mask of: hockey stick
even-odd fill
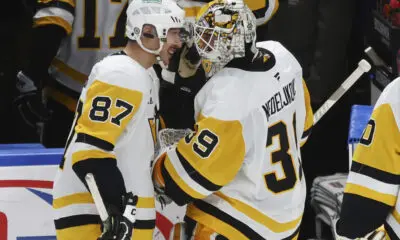
[[[387,67],[387,66],[383,60],[379,57],[372,47],[369,47],[364,50],[364,51],[367,56],[371,59],[373,65],[374,65],[378,67],[384,67],[385,69],[386,70],[390,72],[390,71]]]
[[[95,179],[92,173],[88,173],[85,177],[86,182],[90,191],[97,209],[101,218],[102,222],[105,222],[108,218],[109,216],[101,196],[98,189]]]
[[[370,71],[371,67],[371,66],[366,60],[362,59],[358,64],[358,66],[351,74],[340,86],[329,98],[316,112],[314,115],[314,124],[316,124],[330,109],[354,84],[363,74]]]

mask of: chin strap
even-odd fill
[[[156,57],[157,62],[161,67],[163,69],[167,69],[168,67],[168,65],[165,65],[163,61],[162,60],[158,54]]]

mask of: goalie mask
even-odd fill
[[[213,68],[209,75],[214,73],[224,66],[230,61],[235,58],[240,58],[245,56],[246,48],[251,48],[255,51],[256,29],[256,18],[250,9],[239,0],[215,0],[204,6],[200,11],[197,17],[194,31],[195,37],[194,41],[200,55],[211,63]]]

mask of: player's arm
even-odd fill
[[[71,147],[72,155],[72,168],[83,183],[86,183],[85,179],[86,173],[92,173],[96,179],[100,193],[107,207],[108,206],[114,206],[122,211],[122,196],[126,193],[124,181],[121,173],[117,166],[118,159],[114,152],[114,148],[121,135],[125,130],[127,126],[138,110],[142,101],[142,92],[107,83],[108,77],[113,77],[116,81],[125,78],[123,73],[119,73],[112,76],[99,76],[90,86],[87,90],[86,97],[83,105],[80,101],[78,108],[78,119],[74,128],[76,135],[76,139]]]
[[[311,106],[310,95],[306,84],[304,80],[303,81],[302,80],[303,84],[304,97],[306,116],[303,133],[301,138],[301,142],[300,143],[302,147],[306,142],[311,134],[313,125],[314,123],[314,118],[313,111]]]
[[[244,1],[253,12],[256,17],[257,21],[257,26],[260,26],[267,23],[275,14],[277,11],[279,7],[279,0],[244,0]]]
[[[32,51],[28,67],[24,71],[39,87],[40,85],[41,77],[47,70],[51,62],[55,56],[63,38],[70,34],[72,31],[72,25],[74,20],[75,10],[75,0],[49,0],[51,1],[38,0],[37,5],[37,10],[34,16],[34,23],[32,33]]]
[[[48,75],[48,69],[60,46],[62,39],[71,33],[75,10],[75,0],[38,0],[37,5],[37,11],[34,16],[34,25],[32,31],[32,38],[31,49],[26,66],[18,74],[16,78],[16,87],[18,91],[16,102],[19,112],[26,124],[34,128],[40,122],[48,121],[49,113],[42,102],[41,95],[41,88]]]
[[[381,226],[387,218],[399,219],[399,213],[392,208],[396,203],[399,189],[400,171],[400,133],[391,107],[387,102],[376,106],[373,112],[370,120],[356,149],[344,193],[343,202],[341,210],[340,219],[337,225],[337,233],[342,236],[353,238],[363,236]],[[390,229],[386,229],[390,236]],[[392,210],[391,216],[388,216]]]
[[[192,134],[187,136],[179,141],[177,147],[170,150],[162,157],[157,161],[153,171],[153,176],[155,183],[164,188],[166,194],[179,205],[183,205],[191,202],[197,199],[202,199],[216,191],[233,180],[235,176],[241,167],[245,156],[245,144],[240,121],[234,120],[228,121],[206,116],[201,116],[196,124],[196,131]]]

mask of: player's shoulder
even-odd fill
[[[100,61],[94,65],[89,78],[107,83],[108,84],[130,89],[143,91],[149,87],[150,76],[145,68],[131,58],[125,55],[119,54],[121,55],[111,55],[104,58]]]
[[[394,80],[388,85],[385,88],[381,94],[377,103],[377,105],[380,104],[391,103],[389,104],[399,105],[400,103],[400,77]]]
[[[400,127],[400,77],[394,80],[388,85],[385,88],[381,94],[374,108],[376,109],[381,108],[389,108],[395,117],[399,127]]]
[[[255,47],[267,50],[273,54],[278,64],[282,64],[285,63],[295,65],[296,67],[301,68],[300,64],[292,53],[279,42],[269,40],[271,41],[267,41],[257,42]]]
[[[384,124],[387,125],[389,120],[394,118],[398,128],[400,129],[400,77],[391,82],[390,84],[385,87],[374,107],[374,110],[371,117],[377,122],[383,121]]]
[[[248,110],[247,106],[248,102],[246,101],[248,93],[251,92],[251,84],[245,84],[245,82],[237,76],[230,74],[228,67],[220,71],[209,80],[203,87],[196,96],[196,103],[198,107],[200,107],[203,115],[213,116],[213,117],[224,120],[239,120],[244,118],[247,114]]]

